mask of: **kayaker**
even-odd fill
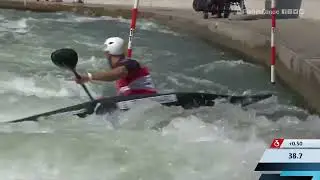
[[[157,91],[154,84],[149,71],[147,67],[143,66],[135,60],[126,58],[126,47],[125,42],[122,38],[118,37],[111,37],[105,40],[104,47],[104,52],[107,59],[109,63],[111,70],[107,71],[103,71],[95,73],[87,73],[87,75],[82,75],[80,79],[74,79],[79,84],[81,84],[92,81],[115,81],[115,86],[118,95],[128,96],[126,95],[149,94],[153,94],[157,93]]]

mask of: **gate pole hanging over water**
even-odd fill
[[[129,36],[128,47],[128,58],[131,58],[132,56],[132,46],[133,34],[136,28],[136,21],[138,13],[138,8],[139,0],[134,0],[134,5],[132,9],[132,12],[131,23]]]
[[[276,16],[277,12],[276,8],[276,4],[275,0],[272,0],[271,3],[271,8],[272,12],[271,17],[272,22],[271,33],[271,83],[274,84],[275,84],[275,69],[276,53],[275,40],[276,22]]]

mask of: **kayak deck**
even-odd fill
[[[120,110],[125,111],[130,109],[135,103],[140,101],[147,100],[155,101],[163,105],[168,106],[180,106],[186,109],[195,108],[203,106],[214,106],[216,100],[220,99],[224,99],[228,102],[232,104],[238,104],[244,106],[255,103],[262,100],[266,99],[272,96],[272,93],[263,94],[240,96],[224,95],[205,93],[189,93],[180,92],[176,93],[172,93],[145,95],[122,96],[118,96],[102,98],[96,100],[83,103],[40,114],[20,119],[9,121],[9,123],[14,123],[26,121],[37,121],[39,117],[44,117],[68,112],[80,117],[84,117],[91,114],[95,113],[98,115],[102,115],[116,110]]]

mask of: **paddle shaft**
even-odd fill
[[[94,99],[87,88],[84,84],[81,84],[81,85],[89,97],[92,102]],[[73,72],[77,79],[81,79],[81,76],[77,73],[75,69],[71,69],[72,73]]]

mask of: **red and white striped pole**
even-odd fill
[[[274,84],[275,82],[275,71],[276,53],[275,40],[276,22],[276,15],[277,11],[276,8],[276,4],[275,0],[272,0],[271,3],[272,16],[271,18],[272,22],[271,33],[271,83]]]
[[[135,0],[134,3],[134,7],[133,5],[132,12],[131,23],[129,36],[128,47],[128,58],[131,58],[132,56],[132,45],[133,35],[136,28],[136,21],[138,14],[138,8],[139,0]]]

